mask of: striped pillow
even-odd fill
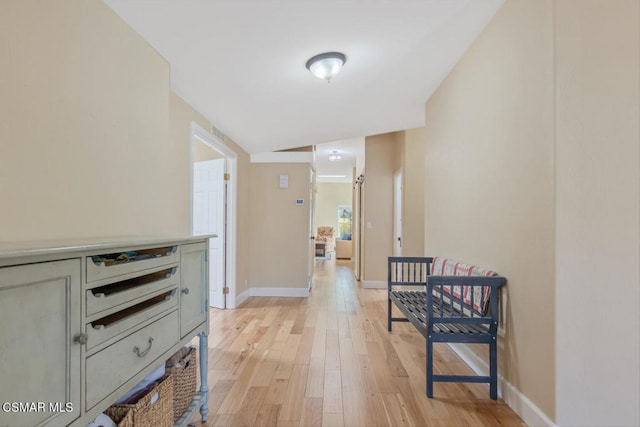
[[[444,258],[434,256],[433,261],[431,275],[440,276],[484,276],[488,277],[497,275],[494,271]],[[483,286],[482,293],[474,291],[473,298],[473,309],[481,313],[486,312],[487,304],[490,291],[490,286]],[[447,287],[443,287],[443,292],[449,294],[453,291],[453,298],[461,299],[461,292],[465,293],[462,298],[465,305],[471,306],[471,287],[464,287],[464,291],[462,291],[462,286],[454,286],[451,288]]]

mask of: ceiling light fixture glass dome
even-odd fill
[[[343,53],[337,52],[327,52],[315,56],[309,59],[306,64],[306,67],[313,75],[330,83],[331,79],[337,74],[338,74],[346,62],[346,57]]]
[[[338,150],[333,150],[328,156],[328,160],[333,162],[334,161],[342,160],[341,159],[341,155]]]

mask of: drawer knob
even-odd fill
[[[82,345],[86,344],[88,340],[88,335],[83,333],[80,334],[75,336],[73,341]]]
[[[181,290],[182,293],[186,295],[190,294],[189,293],[189,288],[185,288]]]
[[[137,346],[134,346],[133,351],[133,352],[137,354],[138,357],[144,357],[150,350],[152,346],[153,340],[152,336],[151,338],[150,336],[148,342],[149,345],[146,350],[142,351],[139,350],[141,349]]]

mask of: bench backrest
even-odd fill
[[[388,257],[388,287],[390,292],[395,286],[422,287],[426,292],[428,278],[432,276],[429,282],[430,289],[441,304],[445,303],[466,314],[473,317],[486,315],[489,311],[493,292],[497,305],[497,289],[504,281],[494,271],[449,259],[440,257]],[[492,277],[500,280],[471,280],[465,279],[465,286],[461,286],[461,282],[452,277]]]
[[[433,258],[427,257],[388,257],[388,286],[390,291],[393,286],[419,286],[426,287],[427,277],[430,273]]]

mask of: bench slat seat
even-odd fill
[[[392,322],[398,321],[411,322],[414,326],[427,340],[427,397],[433,397],[433,382],[443,381],[450,382],[481,382],[490,384],[490,395],[492,399],[497,399],[497,338],[499,289],[506,280],[490,271],[448,260],[440,259],[437,263],[440,267],[439,273],[453,272],[455,275],[432,275],[434,258],[426,257],[389,257],[388,274],[388,330],[392,332]],[[490,345],[490,376],[433,375],[433,363],[432,346],[434,342],[480,343]],[[392,304],[396,305],[405,317],[392,317]],[[452,271],[451,265],[455,265]]]

